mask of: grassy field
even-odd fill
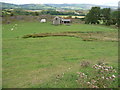
[[[62,25],[58,26],[51,25],[51,23],[43,23],[33,22],[35,23],[30,22],[24,23],[26,22],[15,22],[17,23],[8,24],[4,24],[2,29],[3,35],[3,48],[2,52],[3,52],[3,84],[3,88],[41,88],[39,87],[46,88],[83,88],[86,86],[82,86],[76,82],[77,76],[76,72],[82,72],[87,73],[91,76],[95,76],[91,69],[92,65],[98,63],[98,61],[102,61],[107,64],[114,67],[117,71],[118,67],[118,42],[106,41],[84,41],[80,38],[63,36],[55,37],[33,38],[29,38],[25,39],[21,37],[28,34],[43,33],[55,33],[59,32],[76,31],[80,31],[85,32],[92,31],[94,32],[99,31],[107,33],[109,33],[109,36],[118,38],[117,37],[117,29],[115,28],[105,26],[97,25],[74,24],[71,24],[71,26]],[[87,61],[91,64],[90,65],[89,67],[84,68],[79,64],[83,61]],[[112,85],[109,87],[117,87],[117,78]],[[61,75],[63,76],[58,81],[57,76],[62,76]]]

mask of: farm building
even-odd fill
[[[62,19],[62,23],[64,24],[71,23],[71,19]]]
[[[53,20],[53,24],[56,25],[63,24],[67,24],[71,23],[71,19],[64,19],[60,17],[56,16]]]
[[[56,25],[62,24],[61,23],[61,18],[57,16],[53,19],[53,24]]]

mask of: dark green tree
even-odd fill
[[[35,16],[38,16],[40,14],[37,12],[35,12]]]
[[[11,13],[10,16],[14,16],[14,13]]]
[[[39,12],[31,12],[32,16],[39,16]]]
[[[103,20],[103,23],[106,25],[110,25],[111,23],[111,9],[109,8],[105,8],[101,9],[101,20]]]
[[[119,26],[120,24],[120,11],[117,10],[117,11],[112,12],[111,15],[111,20],[113,25]]]
[[[92,7],[88,14],[87,14],[85,18],[85,23],[87,24],[91,24],[89,23],[94,24],[99,24],[99,21],[98,21],[100,18],[100,7]]]

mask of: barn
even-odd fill
[[[53,24],[56,25],[62,24],[61,23],[61,18],[57,16],[53,19]]]
[[[71,23],[71,19],[64,19],[60,17],[56,16],[53,20],[53,24],[56,25],[64,24],[68,24]]]

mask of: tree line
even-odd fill
[[[85,23],[88,24],[99,24],[110,25],[114,25],[119,26],[120,20],[120,11],[119,10],[113,11],[109,8],[105,8],[101,9],[100,7],[92,7],[88,14],[86,15],[85,19]]]
[[[20,9],[3,9],[2,12],[2,16],[8,16],[21,15],[28,15],[37,16],[45,14],[46,16],[46,14],[51,15],[78,15],[73,12],[74,11],[63,12],[52,10],[43,10],[39,12],[37,11],[32,11],[34,12],[27,11]],[[81,13],[82,16],[86,14],[82,13]]]

